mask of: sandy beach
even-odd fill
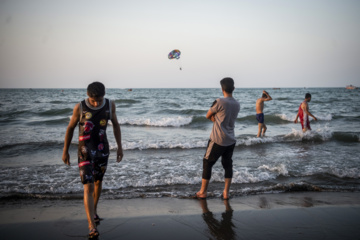
[[[99,214],[103,219],[98,227],[100,234],[99,239],[356,239],[356,236],[360,236],[360,229],[357,225],[360,221],[360,193],[351,193],[301,192],[297,193],[267,194],[238,197],[226,201],[216,198],[204,200],[168,198],[127,199],[107,200],[100,200]],[[8,200],[2,199],[0,203],[0,227],[2,239],[87,239],[87,224],[82,200],[31,200]]]

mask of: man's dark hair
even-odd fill
[[[234,80],[232,78],[226,77],[228,78],[223,78],[220,82],[222,89],[226,92],[231,94],[234,90],[235,89],[234,84]]]
[[[98,82],[94,82],[90,84],[89,84],[87,88],[87,92],[90,98],[91,97],[101,97],[105,96],[105,87],[102,83]]]
[[[267,96],[264,92],[262,95],[262,98],[267,98]]]
[[[305,95],[305,99],[311,98],[311,94],[310,93],[306,93]]]

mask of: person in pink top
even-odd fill
[[[300,124],[301,122],[303,132],[306,132],[307,130],[311,130],[309,118],[310,115],[316,122],[317,120],[317,118],[309,112],[309,108],[308,104],[311,100],[311,95],[310,93],[306,93],[305,98],[305,100],[301,103],[299,107],[298,112],[294,121],[294,123],[296,123],[298,122],[298,118],[300,118]]]

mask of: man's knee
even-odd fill
[[[88,184],[84,184],[84,194],[93,194],[94,190],[94,183],[86,183]]]
[[[232,178],[233,172],[233,170],[232,159],[230,160],[224,161],[223,160],[222,165],[225,171],[225,178]]]

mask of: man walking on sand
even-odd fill
[[[261,133],[263,137],[264,135],[265,137],[265,133],[267,129],[267,128],[264,122],[264,113],[263,115],[264,102],[272,100],[271,96],[264,90],[261,98],[257,99],[256,104],[256,118],[258,122],[258,126],[259,128],[258,132],[257,137],[261,137]]]
[[[207,190],[211,175],[212,167],[220,157],[222,158],[221,162],[225,172],[225,187],[222,196],[224,200],[229,200],[229,191],[232,179],[233,172],[232,157],[236,141],[234,132],[235,122],[240,109],[240,104],[232,96],[232,92],[235,90],[233,78],[223,78],[220,82],[224,98],[218,98],[212,105],[205,117],[213,122],[213,126],[209,141],[208,142],[207,149],[203,159],[202,185],[200,190],[194,197],[202,199],[207,198]]]
[[[88,98],[75,105],[71,119],[66,131],[62,160],[65,164],[70,165],[69,147],[72,139],[75,127],[79,123],[78,163],[81,181],[84,187],[84,204],[89,226],[89,238],[97,237],[99,233],[96,228],[95,224],[99,222],[100,218],[97,214],[97,206],[102,188],[102,182],[107,166],[109,154],[109,145],[106,134],[108,120],[112,121],[114,135],[117,143],[117,162],[121,161],[123,157],[123,153],[121,141],[121,133],[120,126],[117,119],[115,103],[105,98],[105,88],[103,84],[99,82],[93,82],[88,86],[87,91]]]
[[[300,120],[300,124],[301,122],[303,132],[306,132],[307,130],[311,130],[309,118],[310,115],[316,122],[317,120],[317,118],[309,112],[309,108],[308,104],[311,100],[311,95],[310,93],[306,93],[305,98],[305,100],[301,103],[299,107],[298,112],[294,121],[294,123],[297,123],[298,119],[299,116]]]

